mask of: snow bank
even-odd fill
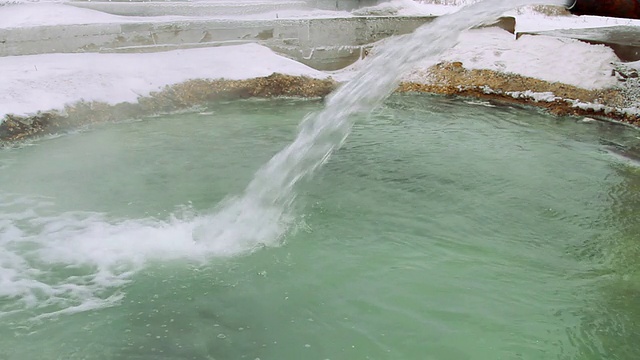
[[[506,16],[512,16],[516,18],[516,32],[541,31],[559,29],[566,29],[591,28],[622,25],[631,26],[640,26],[640,20],[627,19],[592,16],[550,16],[541,14],[530,7],[526,7],[505,13]],[[443,15],[457,10],[462,6],[477,2],[479,0],[392,0],[372,7],[365,8],[354,11],[355,15],[390,15],[411,16]]]
[[[143,20],[145,18],[139,17],[126,17],[108,14],[103,12],[88,9],[84,9],[66,5],[59,3],[30,3],[11,6],[0,7],[0,28],[9,28],[39,26],[61,25],[84,24],[92,24],[136,22]]]
[[[101,101],[113,104],[124,102],[135,102],[139,96],[144,96],[167,85],[178,83],[194,78],[213,79],[223,78],[236,80],[267,76],[275,72],[291,75],[302,75],[317,78],[327,78],[326,74],[310,68],[293,60],[277,55],[267,48],[256,44],[172,51],[160,53],[136,54],[100,54],[96,53],[74,54],[51,54],[11,57],[0,57],[0,120],[7,114],[25,115],[45,110],[62,109],[64,105],[82,100],[91,101]]]
[[[516,32],[522,32],[543,31],[561,29],[570,29],[593,28],[613,26],[640,26],[640,20],[616,18],[592,16],[548,16],[530,11],[524,11],[519,14],[511,14],[517,18],[516,27]]]
[[[603,45],[592,45],[575,40],[556,38],[544,36],[522,36],[517,41],[513,35],[501,29],[495,28],[486,28],[468,31],[462,35],[459,44],[436,59],[432,59],[422,64],[419,70],[425,70],[436,62],[444,61],[451,62],[461,62],[466,69],[485,69],[531,77],[551,82],[559,82],[587,89],[607,88],[616,85],[616,78],[611,76],[613,67],[612,62],[620,61],[611,49]],[[419,78],[411,78],[407,80],[419,82]]]
[[[636,70],[640,71],[640,61],[636,61],[636,62],[625,63],[625,66],[627,66]]]

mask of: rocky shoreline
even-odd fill
[[[537,106],[546,109],[553,115],[593,117],[602,120],[619,122],[640,127],[640,97],[637,93],[639,88],[637,71],[627,69],[621,70],[611,76],[626,76],[619,87],[605,89],[589,90],[561,83],[552,83],[534,78],[488,70],[469,70],[464,68],[461,62],[438,64],[430,68],[426,74],[421,74],[417,77],[427,79],[422,82],[403,82],[397,91],[404,92],[419,92],[461,96],[491,100],[507,103],[513,103]]]
[[[193,80],[166,87],[162,90],[138,99],[138,103],[123,103],[112,105],[101,102],[79,102],[67,105],[63,111],[44,111],[31,116],[7,115],[0,125],[0,147],[36,137],[60,133],[88,125],[117,121],[179,111],[222,100],[283,97],[321,98],[332,92],[340,83],[330,79],[317,79],[301,76],[284,75],[276,73],[270,76],[244,80]],[[422,82],[402,82],[397,90],[401,93],[414,92],[476,98],[505,103],[531,105],[545,109],[556,115],[579,116],[640,126],[640,115],[638,111],[638,79],[637,72],[621,70],[616,74],[626,86],[601,90],[587,90],[560,83],[551,83],[538,79],[486,70],[469,70],[464,68],[462,63],[442,63],[434,66],[425,74],[421,74]]]

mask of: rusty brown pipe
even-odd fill
[[[577,15],[590,15],[611,17],[635,19],[640,19],[640,0],[574,0],[572,5],[568,7],[570,12]]]

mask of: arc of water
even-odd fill
[[[367,60],[354,78],[342,86],[329,96],[323,110],[307,115],[300,126],[298,135],[293,142],[278,153],[259,169],[243,194],[226,205],[218,214],[217,222],[224,219],[233,221],[233,236],[260,238],[252,241],[262,242],[271,231],[254,229],[248,234],[239,234],[235,231],[240,227],[245,229],[263,224],[273,229],[273,223],[281,221],[295,198],[295,187],[303,179],[311,175],[328,160],[332,153],[342,145],[350,132],[355,114],[370,112],[394,91],[403,75],[421,61],[435,56],[456,45],[463,31],[494,20],[506,12],[518,7],[537,4],[566,5],[568,0],[485,0],[467,6],[455,13],[439,17],[434,21],[421,27],[412,34],[390,41]],[[225,225],[216,223],[217,234],[210,234],[209,238],[229,238],[218,232]]]

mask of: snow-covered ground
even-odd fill
[[[461,36],[459,44],[439,57],[437,61],[462,62],[467,69],[484,69],[536,78],[550,82],[559,82],[590,90],[614,86],[617,82],[616,78],[611,76],[613,65],[618,59],[611,48],[601,45],[591,45],[577,40],[542,36],[529,36],[525,35],[516,40],[513,35],[499,28],[485,28],[468,31]],[[423,66],[430,66],[432,62],[426,62]]]
[[[99,11],[66,5],[62,2],[55,1],[49,2],[26,2],[22,5],[0,6],[0,29],[30,26],[84,24],[151,22],[162,22],[191,20],[207,18],[226,19],[252,19],[319,18],[348,17],[360,15],[387,15],[416,16],[443,15],[457,10],[460,6],[443,5],[422,3],[412,0],[392,0],[373,7],[356,10],[352,12],[315,9],[311,10],[287,9],[237,15],[199,16],[124,16],[114,15]],[[631,25],[640,26],[640,20],[624,19],[589,16],[546,16],[529,9],[521,9],[504,14],[517,17],[517,31],[522,32],[572,28],[600,27],[620,25]],[[209,3],[221,3],[210,0],[198,4]]]
[[[196,78],[209,78],[244,79],[269,75],[274,72],[323,78],[329,75],[283,57],[260,45],[253,44],[230,47],[199,49],[140,54],[55,54],[12,57],[0,57],[0,120],[7,114],[25,115],[45,110],[60,109],[67,104],[81,100],[96,100],[110,103],[131,102],[164,86]],[[611,72],[617,59],[612,50],[604,46],[587,44],[579,41],[541,36],[524,36],[517,40],[512,34],[498,28],[473,30],[463,34],[458,45],[438,58],[427,61],[421,65],[423,69],[439,61],[460,61],[468,69],[488,69],[533,77],[552,82],[556,81],[588,89],[595,89],[613,86],[616,82]],[[55,2],[0,6],[0,29],[42,25],[55,25],[185,20],[185,17],[129,17],[112,15],[93,10],[78,8]],[[457,10],[456,6],[426,4],[408,0],[394,0],[372,8],[358,10],[354,14],[321,10],[310,12],[295,10],[279,12],[279,17],[341,17],[361,14],[438,15]],[[619,25],[640,25],[639,21],[606,18],[569,16],[548,17],[526,9],[511,13],[517,18],[518,31],[524,31]],[[351,71],[357,68],[358,63],[349,69],[329,74],[340,80],[347,79]],[[242,18],[272,18],[276,13],[249,14]],[[640,68],[640,62],[632,65]]]
[[[422,83],[429,82],[428,72],[430,67],[441,62],[461,62],[466,69],[483,69],[535,78],[551,82],[559,82],[590,90],[612,87],[617,84],[616,77],[611,75],[615,63],[619,61],[612,49],[603,45],[592,45],[573,39],[542,36],[524,35],[517,40],[513,34],[499,28],[481,28],[467,31],[460,36],[459,43],[436,58],[426,59],[411,73],[404,77],[404,81]],[[361,68],[362,60],[347,68],[332,73],[333,78],[339,81],[347,81]],[[386,39],[381,42],[393,41]]]
[[[589,16],[547,16],[536,11],[532,8],[522,8],[507,13],[504,15],[517,17],[516,31],[521,32],[540,31],[557,29],[580,28],[588,28],[625,25],[640,26],[640,20]],[[419,0],[392,0],[373,7],[357,10],[356,13],[362,14],[416,16],[433,15],[443,15],[457,10],[461,5],[477,2],[478,0],[421,1]],[[433,4],[437,2],[447,4],[459,4],[459,5],[451,5]]]
[[[7,114],[25,115],[41,110],[63,109],[64,105],[82,100],[91,101],[100,101],[112,104],[123,102],[135,102],[139,96],[144,96],[167,85],[174,84],[197,78],[214,79],[222,78],[236,80],[267,76],[275,72],[292,75],[302,75],[317,78],[326,78],[327,74],[317,71],[295,61],[275,54],[269,49],[257,44],[171,51],[167,52],[139,54],[101,54],[97,53],[77,54],[50,54],[10,57],[0,57],[0,120]]]
[[[88,9],[78,8],[60,3],[28,3],[25,4],[0,7],[0,28],[8,29],[21,27],[61,25],[84,24],[128,23],[147,21],[156,21],[160,20],[167,21],[175,20],[184,18],[171,16],[158,18],[136,17],[129,17],[113,15],[98,11]]]

